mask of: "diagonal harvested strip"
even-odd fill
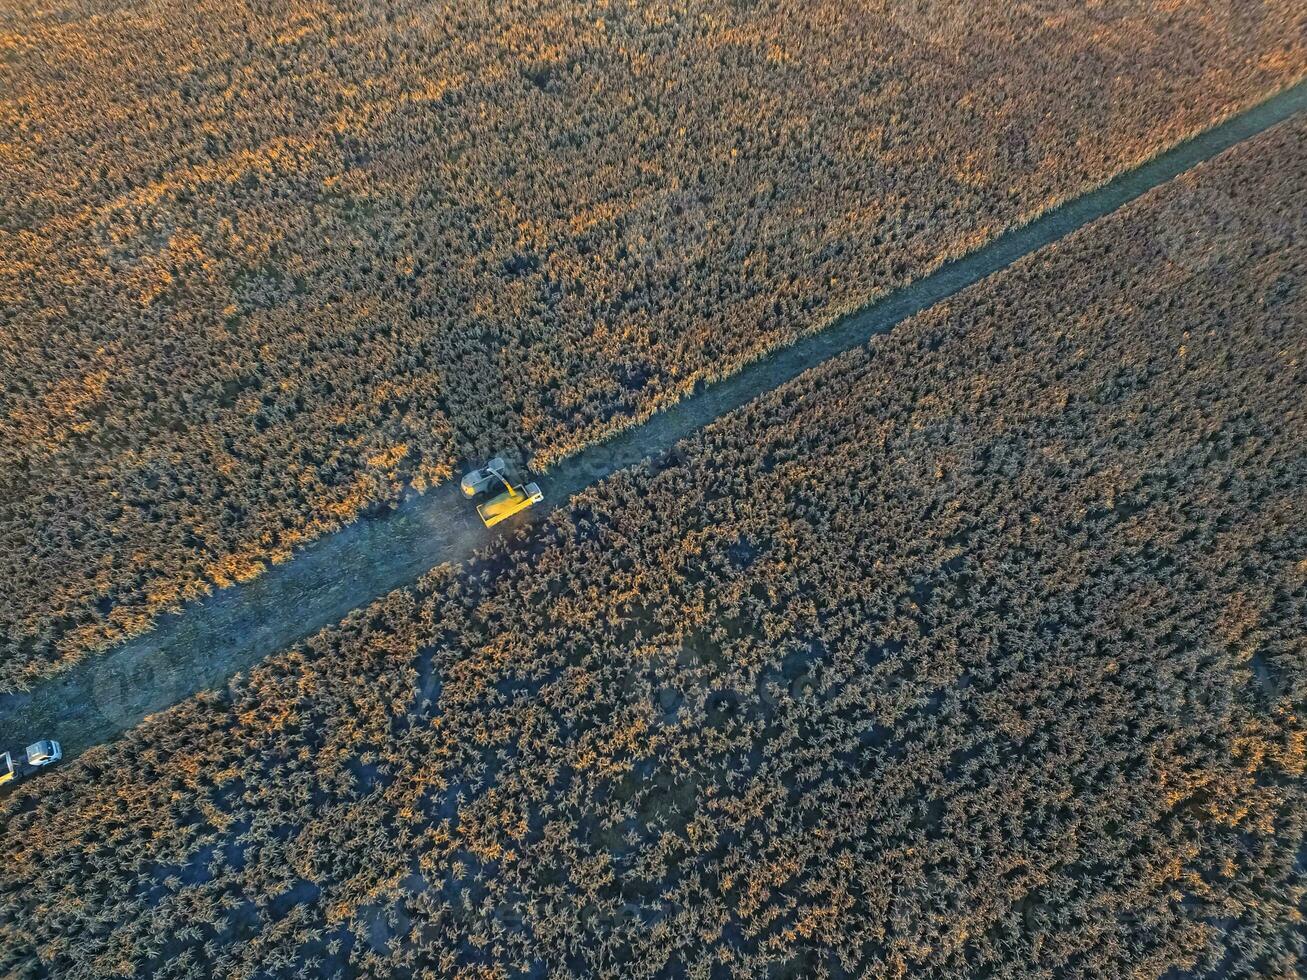
[[[233,674],[343,618],[348,612],[412,581],[435,564],[465,560],[488,538],[454,485],[447,484],[423,496],[412,496],[390,515],[361,520],[307,547],[293,562],[275,567],[250,583],[224,590],[160,622],[157,630],[74,667],[67,674],[27,692],[0,696],[0,744],[17,744],[29,735],[59,737],[68,757],[121,734],[148,715],[164,709],[194,693],[221,685]],[[1307,82],[1300,83],[1047,214],[887,298],[754,363],[603,444],[593,446],[557,465],[542,482],[547,503],[508,526],[509,533],[541,518],[570,495],[627,466],[671,448],[680,439],[825,360],[890,330],[902,321],[1115,210],[1191,168],[1307,108]]]

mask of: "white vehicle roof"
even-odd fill
[[[60,755],[60,748],[57,742],[47,739],[38,741],[28,746],[26,750],[28,761],[32,763],[55,756]]]

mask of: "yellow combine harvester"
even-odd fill
[[[62,750],[59,741],[47,739],[38,741],[28,746],[24,755],[15,760],[9,752],[0,753],[0,785],[31,775],[43,768],[59,761],[62,757]]]
[[[477,512],[486,527],[492,527],[496,524],[542,500],[543,494],[536,483],[515,484],[510,481],[506,463],[502,458],[496,457],[488,462],[485,467],[468,473],[461,481],[462,492],[469,498],[502,483],[504,491],[485,503],[478,505]]]

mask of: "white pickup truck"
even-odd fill
[[[28,746],[19,761],[15,762],[10,752],[0,753],[0,785],[31,774],[62,759],[62,750],[59,742],[47,739],[35,742]]]

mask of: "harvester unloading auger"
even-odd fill
[[[544,499],[542,492],[536,483],[516,484],[510,480],[508,467],[503,457],[492,458],[482,469],[474,470],[464,476],[461,482],[462,493],[469,498],[502,484],[505,490],[486,502],[477,506],[477,512],[486,527],[490,527]]]

